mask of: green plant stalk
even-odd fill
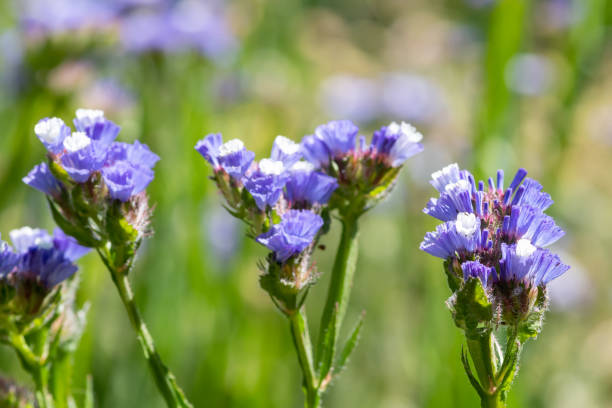
[[[518,361],[521,349],[521,344],[518,340],[518,334],[516,328],[509,328],[506,349],[503,357],[503,361],[500,361],[496,352],[497,345],[495,336],[492,330],[472,336],[466,336],[468,348],[478,379],[479,384],[473,384],[480,396],[482,408],[506,408],[506,394],[517,370]]]
[[[318,408],[320,405],[320,393],[318,387],[317,375],[314,366],[312,347],[308,326],[306,314],[304,305],[300,309],[292,312],[287,315],[290,322],[290,328],[298,358],[303,375],[303,385],[305,396],[305,408]]]
[[[175,408],[193,408],[192,404],[187,400],[183,392],[177,384],[174,376],[163,362],[156,348],[153,340],[135,302],[127,274],[127,270],[113,265],[111,261],[112,257],[108,256],[109,251],[97,249],[99,253],[110,273],[129,318],[131,324],[136,333],[140,344],[158,389],[164,398],[168,407]]]
[[[468,349],[474,365],[481,385],[485,393],[490,394],[496,393],[497,389],[496,379],[497,365],[493,341],[494,342],[493,333],[490,331],[485,334],[480,335],[473,338],[467,337],[467,341]]]
[[[12,334],[10,337],[10,343],[16,352],[23,367],[32,377],[35,384],[35,395],[39,408],[53,408],[54,405],[53,398],[50,393],[48,387],[49,371],[47,367],[40,357],[36,356],[27,343],[22,334]]]
[[[335,326],[333,344],[331,358],[331,362],[335,361],[336,348],[342,324],[347,308],[349,302],[358,255],[358,216],[350,214],[342,216],[342,230],[341,239],[333,266],[331,280],[325,306],[322,315],[317,352],[320,353],[323,349],[325,341],[325,329],[335,317]],[[324,389],[329,382],[329,378],[320,378],[320,387]],[[320,356],[317,356],[317,361],[320,362]]]

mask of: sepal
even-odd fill
[[[452,314],[456,325],[465,331],[467,337],[478,336],[484,331],[489,330],[490,323],[493,317],[493,307],[479,278],[469,278],[460,289],[455,292],[447,302]]]

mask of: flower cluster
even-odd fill
[[[102,225],[108,219],[111,211],[115,217],[120,216],[126,218],[135,230],[141,235],[147,230],[149,212],[145,190],[154,177],[153,168],[159,159],[147,146],[136,141],[132,144],[115,141],[120,129],[116,124],[105,118],[103,111],[88,109],[78,109],[74,120],[75,132],[59,118],[44,118],[37,123],[34,129],[36,135],[48,151],[48,162],[37,165],[23,180],[27,184],[44,193],[49,197],[54,209],[53,215],[61,227],[87,246],[94,246],[104,238],[106,226]],[[100,217],[99,213],[106,213],[107,217]],[[63,219],[58,221],[58,214]]]
[[[494,312],[490,324],[518,326],[526,322],[540,321],[546,306],[546,284],[569,269],[555,254],[544,248],[561,238],[564,233],[544,211],[554,202],[537,181],[526,177],[527,171],[519,169],[508,187],[504,189],[504,173],[499,169],[496,179],[489,178],[486,190],[484,181],[476,183],[473,176],[466,170],[460,170],[457,164],[452,164],[433,174],[431,183],[440,194],[439,198],[432,198],[423,211],[444,222],[433,232],[427,233],[420,247],[423,251],[445,260],[445,265],[451,288],[455,293],[460,292],[467,282],[475,278],[480,281]],[[456,295],[450,303],[453,308],[460,307]]]
[[[253,238],[270,250],[268,273],[277,268],[280,280],[298,290],[306,287],[315,279],[308,261],[318,239],[329,228],[329,212],[334,209],[342,211],[347,204],[343,200],[358,201],[356,213],[361,213],[373,198],[380,199],[380,192],[371,195],[376,189],[387,190],[394,179],[398,169],[406,159],[422,150],[419,133],[409,125],[393,123],[376,131],[370,145],[366,146],[364,137],[360,137],[357,145],[358,128],[349,121],[335,121],[318,127],[313,135],[307,136],[298,144],[283,136],[276,137],[269,157],[255,162],[255,154],[246,149],[242,141],[234,139],[224,143],[220,134],[210,134],[196,144],[196,150],[212,165],[214,172],[213,178],[226,201],[228,210],[235,216],[248,224]]]
[[[339,185],[337,200],[331,205],[343,211],[350,210],[360,212],[372,207],[376,202],[387,195],[396,179],[399,169],[408,158],[422,151],[424,147],[419,143],[423,137],[414,127],[404,122],[398,124],[394,122],[375,131],[369,146],[364,136],[358,136],[358,128],[348,120],[329,122],[316,128],[314,134],[304,137],[301,144],[304,156],[316,168],[338,180]]]
[[[7,321],[7,316],[28,321],[44,312],[50,306],[50,302],[61,283],[73,276],[78,269],[74,262],[90,250],[81,246],[73,238],[68,236],[57,227],[52,236],[43,230],[24,227],[10,232],[10,236],[13,247],[4,242],[0,241],[0,313],[3,317],[0,321]],[[6,328],[0,327],[1,331]]]

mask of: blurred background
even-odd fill
[[[43,196],[20,182],[32,166],[43,160],[44,149],[32,132],[39,118],[57,115],[69,123],[77,107],[97,108],[122,127],[120,141],[142,140],[162,157],[148,191],[157,206],[153,222],[156,234],[146,242],[132,276],[138,301],[161,352],[196,407],[299,407],[302,403],[299,371],[286,323],[258,285],[256,262],[266,251],[243,237],[243,228],[222,210],[206,163],[192,147],[209,132],[223,132],[225,139],[240,138],[260,157],[266,157],[277,133],[298,140],[329,119],[352,119],[366,135],[391,120],[412,122],[424,135],[425,152],[407,162],[396,190],[386,202],[362,219],[359,263],[346,328],[366,309],[363,337],[346,371],[328,393],[326,407],[474,407],[479,405],[459,362],[463,334],[455,328],[444,303],[449,294],[440,261],[417,250],[424,234],[437,223],[420,212],[434,191],[428,183],[430,173],[454,161],[483,178],[502,167],[508,174],[523,166],[542,183],[556,202],[549,212],[568,233],[554,248],[573,269],[551,285],[551,307],[542,336],[526,346],[520,371],[510,398],[509,407],[612,407],[612,178],[608,176],[612,155],[612,50],[609,29],[612,19],[612,2],[605,0],[201,0],[0,0],[0,232],[25,225],[54,227]],[[82,397],[87,373],[93,375],[97,407],[163,407],[107,272],[93,253],[82,260],[80,302],[91,302],[87,331],[76,356],[74,395]],[[323,276],[309,296],[308,309],[315,334],[338,238],[337,224],[325,241],[329,248],[316,259]],[[15,357],[5,349],[0,350],[0,371],[27,382]]]

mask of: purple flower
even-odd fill
[[[282,162],[269,159],[262,159],[259,163],[256,170],[254,171],[244,179],[244,186],[253,197],[259,209],[265,211],[267,206],[273,207],[279,199],[288,177]]]
[[[450,221],[440,225],[436,229],[436,231],[427,233],[424,240],[420,245],[420,249],[432,255],[443,259],[447,259],[473,252],[482,244],[482,234],[480,228],[480,220],[473,213],[460,213],[457,217],[456,221]]]
[[[53,236],[49,235],[46,230],[23,227],[9,232],[16,252],[12,252],[6,244],[2,243],[2,248],[0,256],[0,263],[4,264],[8,261],[14,263],[13,267],[16,267],[16,274],[19,279],[32,280],[42,285],[45,289],[49,290],[74,274],[78,268],[72,263],[87,253],[91,249],[80,246],[74,238],[68,236],[57,227]]]
[[[89,248],[79,245],[75,238],[72,237],[65,234],[61,229],[56,227],[54,230],[52,240],[54,248],[59,251],[62,252],[67,259],[73,262],[79,259],[91,251],[91,248]]]
[[[6,275],[12,271],[19,261],[19,255],[14,252],[8,245],[5,241],[0,240],[0,280],[4,278]]]
[[[436,218],[442,221],[450,221],[455,219],[458,213],[464,212],[473,213],[474,211],[472,203],[472,190],[471,186],[467,180],[461,179],[456,182],[447,184],[444,188],[444,191],[438,199],[431,198],[423,212]]]
[[[461,265],[464,277],[477,276],[490,286],[500,281],[525,282],[536,286],[545,284],[566,271],[568,267],[562,264],[557,256],[542,248],[555,242],[564,235],[564,231],[557,226],[553,218],[543,213],[552,203],[550,196],[543,192],[540,184],[526,177],[527,171],[519,168],[508,187],[504,187],[504,171],[498,170],[496,179],[488,178],[486,191],[483,180],[476,184],[473,175],[453,164],[432,175],[432,185],[440,192],[440,196],[429,201],[424,212],[445,222],[432,233],[427,233],[421,249],[435,256],[445,259],[455,258]],[[500,290],[498,295],[513,298],[512,290]],[[473,233],[467,243],[465,233],[461,235],[460,230],[472,232],[473,226]],[[499,302],[512,305],[512,299],[503,299]]]
[[[511,215],[504,217],[502,227],[502,233],[511,240],[517,240],[523,238],[527,239],[538,247],[545,247],[555,242],[565,234],[563,230],[559,228],[551,217],[533,208],[529,207],[512,206],[511,211]]]
[[[279,135],[275,139],[272,149],[270,158],[273,160],[284,162],[283,163],[286,168],[290,168],[292,166],[302,158],[302,154],[301,150],[300,145],[287,138],[283,136]]]
[[[71,132],[70,128],[60,119],[55,117],[53,118],[44,118],[39,121],[34,128],[34,131],[36,135],[48,151],[55,154],[61,153],[64,149],[63,144],[65,138],[70,136]]]
[[[219,146],[217,157],[219,164],[223,170],[236,180],[241,180],[253,161],[255,156],[253,152],[246,150],[242,141],[238,139],[233,139]]]
[[[419,153],[423,150],[423,146],[419,143],[422,139],[422,135],[410,124],[403,122],[400,124],[393,122],[388,126],[384,126],[379,130],[374,133],[371,145],[371,152],[392,167],[398,167],[402,165],[407,158]]]
[[[108,148],[115,139],[120,130],[119,126],[104,117],[104,112],[100,110],[88,109],[77,109],[74,121],[75,127],[79,132],[84,132],[90,139],[103,148]]]
[[[65,234],[60,228],[56,228],[52,236],[45,230],[41,229],[36,229],[26,226],[19,229],[12,230],[9,234],[14,247],[17,253],[26,253],[29,249],[37,247],[44,248],[54,248],[64,254],[69,260],[74,261],[78,259],[90,251],[90,249],[82,246],[72,237]]]
[[[102,110],[78,109],[74,121],[77,131],[70,134],[70,130],[60,119],[51,119],[40,121],[35,130],[42,142],[57,154],[53,158],[59,163],[72,179],[78,183],[86,183],[94,172],[100,172],[109,192],[110,198],[125,201],[144,190],[153,179],[154,175],[153,168],[159,159],[147,146],[136,141],[132,144],[113,142],[121,128],[105,118]],[[27,184],[49,195],[61,194],[61,184],[54,178],[46,164],[41,164],[33,169],[23,181]],[[61,139],[61,149],[55,147]]]
[[[47,290],[50,290],[57,285],[70,277],[77,271],[77,267],[59,251],[52,248],[36,247],[31,247],[21,256],[16,273],[19,279],[30,280],[34,281],[39,284]]]
[[[203,139],[197,142],[195,148],[213,167],[216,170],[220,169],[220,165],[218,159],[219,148],[223,143],[222,136],[220,132],[215,134],[209,134]]]
[[[466,281],[470,278],[477,278],[481,280],[483,286],[486,287],[490,279],[496,275],[495,268],[484,265],[477,261],[467,261],[461,265],[463,274],[463,277]]]
[[[181,1],[172,6],[152,7],[142,11],[137,10],[121,20],[121,39],[124,46],[128,51],[137,52],[157,51],[170,52],[179,52],[191,50],[195,50],[211,58],[216,58],[232,53],[236,46],[236,40],[230,31],[226,21],[224,8],[216,6],[215,2]]]
[[[298,162],[291,168],[288,179],[285,186],[285,197],[291,207],[302,207],[309,208],[316,204],[321,205],[328,202],[332,194],[338,186],[337,180],[333,177],[328,176],[322,173],[314,171],[312,165],[307,162]]]
[[[346,155],[350,152],[354,151],[358,132],[358,128],[350,121],[344,119],[339,121],[334,121],[316,127],[314,135],[305,136],[301,143],[304,157],[316,167],[326,167],[331,159],[337,158]]]
[[[57,195],[61,193],[61,186],[58,180],[54,177],[46,163],[42,163],[35,166],[22,181],[26,184],[46,194],[53,196]]]
[[[276,260],[282,263],[286,262],[289,258],[300,253],[312,243],[319,230],[323,225],[323,220],[319,215],[307,210],[290,210],[282,216],[281,222],[272,226],[269,231],[257,237],[258,242],[274,252]]]
[[[61,163],[63,167],[73,180],[80,183],[86,182],[94,171],[100,170],[104,163],[106,155],[106,151],[103,146],[99,145],[83,132],[74,132],[71,136],[67,137],[64,141],[65,154],[61,156]]]
[[[108,188],[109,192],[111,198],[126,202],[133,196],[143,191],[154,178],[154,174],[153,170],[145,166],[134,164],[126,160],[122,160],[116,162],[109,166],[105,166],[102,170],[102,174],[104,181]]]
[[[25,253],[30,247],[46,247],[48,248],[53,246],[53,238],[44,230],[40,229],[36,229],[26,226],[19,229],[12,230],[9,234],[15,250],[19,253]]]
[[[553,254],[547,250],[535,248],[528,240],[522,239],[512,245],[502,244],[501,248],[502,252],[502,258],[500,261],[500,273],[499,280],[508,282],[513,281],[519,282],[520,281],[524,282],[530,286],[536,286],[545,285],[552,280],[560,276],[568,270],[569,266],[562,263],[557,255]]]
[[[445,167],[441,170],[437,171],[432,174],[432,180],[429,182],[441,193],[445,192],[445,189],[447,185],[455,183],[461,180],[467,180],[467,171],[459,169],[458,163],[454,163]]]

